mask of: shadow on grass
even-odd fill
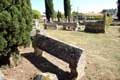
[[[29,60],[31,63],[41,71],[44,73],[45,72],[49,72],[57,75],[58,79],[61,80],[72,80],[69,72],[65,72],[59,68],[55,65],[53,64],[43,57],[39,57],[37,56],[33,53],[24,53],[26,54],[22,54],[22,56]]]

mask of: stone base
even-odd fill
[[[38,48],[34,48],[34,51],[35,55],[39,56],[40,58],[42,55],[43,51]]]

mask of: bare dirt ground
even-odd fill
[[[6,78],[10,79],[21,80],[32,80],[35,74],[40,73],[39,71],[30,61],[23,57],[21,63],[16,67],[3,70],[2,71],[6,77]],[[23,53],[24,52],[30,52],[31,51],[32,53],[33,49],[31,48],[27,48],[23,50],[22,48],[22,55]]]
[[[36,54],[32,52],[34,51],[33,48],[23,48],[19,51],[21,51],[22,59],[21,63],[16,67],[3,70],[2,71],[6,77],[8,79],[23,80],[33,80],[34,77],[38,74],[48,72],[55,74],[56,74],[59,80],[68,80],[72,79],[70,77],[69,71],[70,71],[68,66],[69,66],[68,64],[48,54],[44,52],[45,53],[41,56],[43,57],[39,57],[35,55]]]

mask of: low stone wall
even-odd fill
[[[44,29],[49,29],[56,30],[57,28],[57,24],[53,23],[45,23],[44,25]]]
[[[84,75],[85,63],[86,63],[85,60],[85,54],[84,54],[82,49],[79,48],[72,45],[65,44],[64,42],[54,39],[53,38],[44,36],[40,34],[37,34],[35,38],[34,42],[38,44],[35,44],[35,49],[36,47],[44,51],[48,52],[48,54],[50,54],[58,58],[59,59],[60,59],[68,63],[69,65],[69,67],[71,71],[71,75],[73,79],[71,80],[80,80],[80,78]],[[41,56],[41,51],[40,54]]]
[[[96,21],[94,22],[86,22],[85,25],[85,32],[90,32],[101,33],[105,33],[105,25],[104,21]]]

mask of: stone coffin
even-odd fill
[[[85,65],[86,63],[85,58],[85,54],[83,53],[83,49],[76,47],[72,45],[70,45],[56,39],[54,39],[50,37],[44,36],[40,34],[37,34],[35,40],[36,44],[37,42],[36,47],[44,51],[48,52],[48,54],[50,54],[58,58],[59,59],[64,61],[68,63],[69,65],[69,67],[71,71],[71,75],[73,78],[73,80],[80,80],[80,79],[84,74]],[[40,54],[41,56],[41,51]]]
[[[57,29],[57,24],[53,23],[45,23],[44,25],[44,29],[48,29],[55,30]]]
[[[85,25],[85,32],[89,32],[98,33],[105,33],[105,25],[104,21],[96,21],[94,22],[86,22]]]
[[[67,22],[68,23],[63,23],[63,30],[74,31],[75,31],[77,27],[77,23]]]

